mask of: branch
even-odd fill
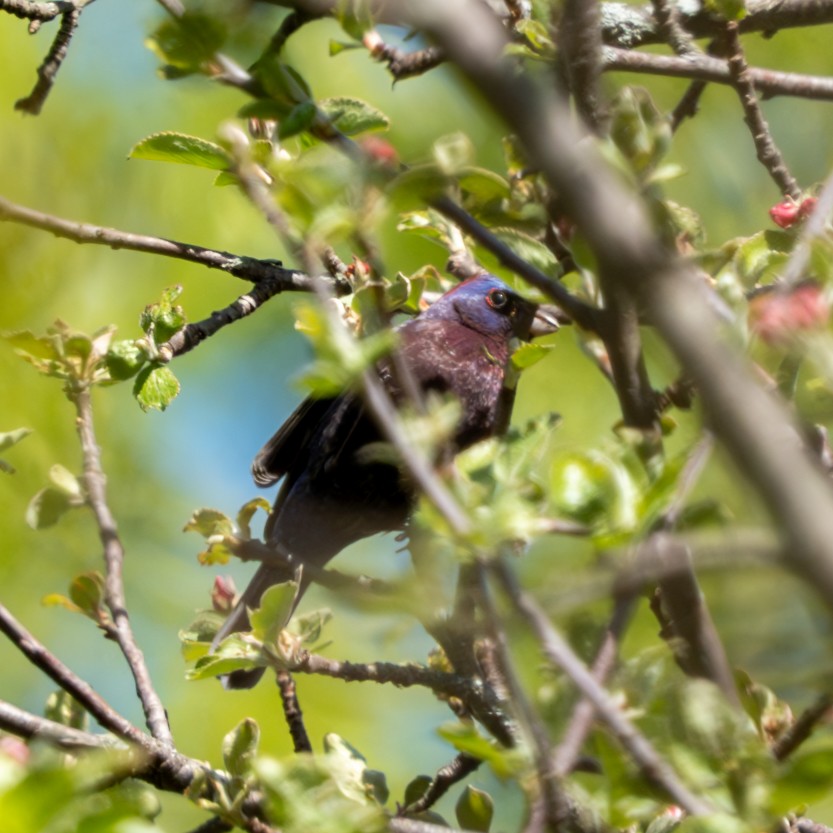
[[[115,748],[124,748],[120,742],[110,735],[95,734],[67,726],[30,713],[0,699],[0,729],[28,740],[40,740],[52,746],[69,751],[76,751],[86,749]]]
[[[827,693],[820,696],[817,701],[803,712],[788,731],[773,744],[772,751],[777,761],[783,761],[805,741],[809,738],[819,722],[827,716],[833,706],[833,694]]]
[[[397,816],[415,815],[423,812],[431,807],[445,795],[449,789],[479,768],[483,761],[461,752],[450,763],[438,770],[432,781],[420,798],[408,805],[401,807],[397,812]]]
[[[544,612],[530,596],[520,590],[513,575],[501,560],[493,564],[497,577],[515,609],[533,630],[547,659],[566,673],[579,689],[594,705],[599,715],[639,767],[644,776],[653,784],[664,791],[677,805],[690,815],[707,815],[715,812],[709,803],[690,792],[670,766],[622,712],[614,699],[601,687],[587,668],[549,621]]]
[[[606,45],[603,51],[603,71],[624,71],[694,79],[732,86],[732,78],[726,62],[705,54],[690,54],[683,57],[631,51]],[[753,87],[766,98],[783,95],[814,100],[833,101],[833,78],[748,67],[748,77]]]
[[[729,703],[738,708],[741,706],[734,680],[734,675],[703,597],[692,567],[690,551],[682,542],[666,534],[658,533],[651,536],[640,549],[641,555],[652,560],[659,569],[656,600],[650,605],[662,626],[661,637],[669,642],[678,665],[687,675],[710,680],[718,686]]]
[[[60,16],[77,10],[93,0],[81,0],[77,2],[73,0],[56,0],[56,2],[31,2],[31,0],[0,0],[0,11],[6,12],[20,19],[26,19],[39,22],[48,22]]]
[[[276,681],[279,689],[283,711],[291,736],[295,753],[312,753],[312,747],[303,720],[303,716],[297,696],[295,683],[290,673],[285,670],[278,670],[276,674]]]
[[[283,282],[267,279],[257,283],[252,290],[236,299],[233,303],[221,310],[212,312],[210,317],[201,321],[187,324],[167,341],[158,347],[158,361],[167,362],[197,347],[201,342],[215,334],[221,329],[253,313],[267,301],[284,290]]]
[[[801,190],[787,167],[783,157],[774,140],[755,93],[754,85],[738,33],[738,23],[730,20],[726,25],[726,34],[728,54],[728,66],[730,77],[740,99],[744,114],[744,119],[752,134],[758,160],[762,163],[783,194],[796,199],[801,195]]]
[[[652,0],[653,13],[660,34],[677,55],[683,56],[699,51],[692,37],[685,29],[681,23],[679,9],[675,0]]]
[[[741,33],[758,32],[771,33],[777,30],[816,25],[833,22],[833,4],[817,0],[745,0],[746,15],[739,25]],[[602,6],[602,26],[606,43],[627,48],[662,42],[663,34],[652,14],[652,6],[648,5],[638,8],[622,2],[604,2]],[[686,3],[679,6],[679,23],[696,38],[714,37],[721,34],[725,24],[720,18],[709,13],[702,3]]]
[[[78,677],[49,651],[13,617],[6,607],[0,604],[0,629],[31,663],[40,669],[62,689],[73,696],[102,726],[124,740],[146,747],[147,736],[113,709],[90,685]]]
[[[437,670],[414,664],[404,665],[389,662],[357,663],[332,659],[317,654],[305,653],[290,668],[291,672],[310,674],[339,679],[345,682],[373,682],[379,684],[392,684],[398,687],[411,687],[418,686],[428,688],[436,694],[459,699],[465,702],[484,699],[482,685],[464,676]]]
[[[88,502],[95,518],[104,552],[105,568],[105,599],[113,621],[113,634],[132,672],[147,724],[153,737],[169,746],[173,741],[164,706],[152,683],[144,657],[135,640],[126,607],[123,580],[124,549],[118,534],[116,523],[108,505],[105,485],[106,479],[101,466],[100,452],[95,436],[89,387],[70,393],[77,412],[77,428],[82,448],[84,480]]]
[[[445,61],[445,53],[437,47],[427,47],[414,52],[408,53],[384,42],[380,34],[375,30],[371,30],[364,34],[363,42],[374,59],[387,65],[387,69],[396,81],[423,74],[437,67]]]
[[[47,54],[37,71],[38,78],[32,91],[27,97],[18,100],[13,107],[18,110],[34,115],[39,114],[51,90],[58,72],[67,54],[73,33],[78,24],[82,6],[79,2],[76,8],[63,14],[59,29]]]
[[[599,84],[602,68],[602,41],[600,23],[599,0],[564,0],[558,30],[559,53],[577,110],[588,127],[596,134],[602,134],[606,119],[606,108],[601,98]]]
[[[76,222],[53,216],[19,205],[0,197],[0,221],[9,221],[46,231],[60,237],[79,243],[104,245],[115,250],[124,249],[169,257],[194,263],[229,273],[235,277],[255,283],[263,281],[275,281],[281,285],[281,291],[312,291],[314,281],[321,280],[331,285],[333,292],[339,296],[351,291],[346,281],[334,281],[328,277],[314,278],[296,270],[283,268],[279,261],[264,260],[157,237],[132,233],[111,228]]]

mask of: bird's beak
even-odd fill
[[[553,333],[559,330],[561,325],[571,323],[571,319],[562,311],[553,305],[543,304],[537,307],[530,330],[530,338],[537,337]]]

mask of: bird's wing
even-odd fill
[[[278,430],[264,445],[253,460],[251,471],[256,485],[263,487],[271,486],[290,470],[301,455],[305,453],[309,442],[332,403],[333,399],[317,399],[310,397],[303,401]]]

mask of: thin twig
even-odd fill
[[[681,24],[679,10],[676,4],[676,0],[652,0],[652,6],[658,29],[662,36],[677,55],[683,56],[700,51],[692,37]]]
[[[789,757],[795,750],[809,738],[816,727],[830,712],[833,707],[833,694],[825,693],[818,698],[816,702],[805,710],[796,720],[790,729],[776,741],[772,748],[772,752],[777,761],[782,761]]]
[[[282,291],[312,291],[314,281],[320,280],[330,284],[335,295],[343,295],[351,290],[345,280],[334,281],[327,277],[312,277],[299,271],[282,267],[279,261],[263,260],[158,237],[127,232],[116,229],[67,220],[22,206],[0,197],[0,220],[18,223],[42,230],[78,243],[105,245],[115,250],[125,249],[174,258],[221,270],[241,279],[256,283],[263,281],[274,281],[282,284]]]
[[[4,605],[0,604],[0,629],[23,654],[62,689],[72,695],[90,714],[103,727],[124,740],[146,747],[147,736],[113,709],[90,685],[76,675],[49,651],[27,630],[12,615]]]
[[[296,686],[292,676],[287,670],[278,670],[276,674],[276,681],[279,689],[284,716],[292,738],[295,753],[312,753],[312,747],[304,724],[302,711],[297,696]]]
[[[446,60],[443,50],[433,46],[428,47],[409,53],[386,43],[376,30],[371,30],[364,34],[363,41],[371,56],[376,60],[387,65],[388,70],[395,81],[422,74],[438,66]]]
[[[136,642],[126,607],[123,578],[124,549],[118,533],[117,526],[108,504],[105,485],[106,479],[103,471],[94,429],[90,389],[86,386],[70,394],[77,411],[77,428],[82,448],[84,480],[89,505],[95,517],[104,551],[105,569],[105,600],[113,621],[115,637],[134,677],[137,692],[152,736],[163,743],[172,745],[173,741],[164,706],[153,684],[143,655]]]
[[[726,26],[729,74],[740,99],[744,114],[744,119],[751,131],[758,159],[784,195],[799,198],[801,189],[787,167],[784,159],[774,140],[757,98],[754,85],[739,36],[737,22],[729,21]]]
[[[670,119],[672,132],[676,132],[684,121],[688,118],[692,118],[698,113],[700,100],[708,85],[706,81],[696,80],[691,82],[681,97],[677,104],[671,112]]]
[[[689,55],[684,57],[631,51],[607,45],[603,50],[603,71],[622,71],[694,79],[731,86],[733,82],[726,62],[705,54]],[[754,88],[766,98],[785,96],[827,101],[833,100],[833,78],[748,67],[748,78]]]
[[[483,688],[480,683],[464,676],[437,670],[414,664],[404,665],[389,662],[357,663],[341,661],[310,653],[305,653],[289,668],[292,672],[318,675],[339,679],[345,682],[373,682],[379,684],[392,684],[398,687],[425,687],[438,694],[459,699],[465,702],[483,698]]]
[[[284,288],[281,282],[266,280],[258,283],[247,293],[239,297],[231,304],[221,310],[212,312],[210,317],[201,321],[188,323],[165,343],[158,347],[158,361],[167,362],[191,350],[223,328],[253,313],[271,298],[282,292]]]
[[[712,681],[718,686],[729,703],[738,708],[741,704],[734,681],[734,675],[694,573],[689,549],[677,539],[663,533],[654,533],[640,548],[641,553],[659,566],[661,574],[657,582],[657,594],[651,607],[662,626],[661,636],[669,643],[677,663],[686,674]]]
[[[536,710],[532,705],[518,678],[515,666],[510,657],[504,623],[497,609],[490,589],[485,581],[484,568],[480,565],[482,587],[481,601],[490,639],[493,645],[498,664],[506,685],[508,700],[534,759],[545,822],[555,830],[563,829],[573,813],[572,803],[562,787],[562,782],[554,768],[551,744],[547,729]]]
[[[62,15],[60,27],[46,56],[37,71],[38,78],[32,91],[27,97],[18,100],[13,107],[18,110],[34,115],[39,114],[51,90],[58,72],[68,52],[72,36],[77,25],[81,12],[81,8],[76,8]]]
[[[604,685],[615,664],[622,636],[632,617],[636,604],[636,597],[632,595],[617,595],[613,613],[604,634],[591,668],[592,675],[599,685]],[[596,712],[593,702],[584,696],[576,705],[562,739],[553,756],[553,766],[558,777],[566,777],[573,771],[579,758],[582,747],[591,729]]]
[[[575,296],[562,284],[546,275],[533,267],[493,234],[475,218],[449,198],[444,197],[433,200],[432,205],[498,258],[501,264],[517,274],[532,286],[538,289],[565,311],[576,324],[584,329],[595,331],[598,327],[597,310]]]
[[[552,625],[546,615],[530,595],[520,590],[514,577],[504,562],[498,561],[492,567],[513,606],[534,632],[547,659],[566,673],[584,695],[593,702],[598,714],[627,751],[647,779],[662,790],[680,807],[690,815],[707,815],[714,812],[710,804],[694,794],[686,787],[672,768],[657,752],[650,743],[624,714],[608,692],[598,684],[589,670]]]
[[[446,794],[453,786],[478,769],[483,761],[461,752],[450,763],[438,770],[425,792],[415,801],[408,805],[402,807],[397,811],[398,816],[416,815],[430,808]]]

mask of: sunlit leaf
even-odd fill
[[[151,366],[141,370],[136,379],[133,390],[134,395],[142,410],[146,411],[153,409],[165,411],[180,391],[180,383],[169,368],[165,366]]]
[[[166,131],[150,135],[133,146],[129,154],[129,158],[185,164],[215,170],[225,170],[231,167],[231,159],[223,148],[216,144],[201,138],[179,133]]]

